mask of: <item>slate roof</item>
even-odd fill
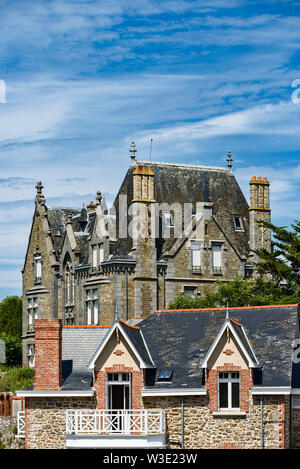
[[[120,195],[127,195],[127,202],[129,207],[133,198],[133,171],[137,165],[149,165],[155,173],[155,202],[171,204],[175,202],[179,204],[192,203],[195,209],[197,202],[206,202],[213,203],[213,215],[223,231],[241,257],[249,255],[249,208],[246,200],[232,172],[224,168],[153,162],[136,161],[134,165],[129,168],[114,203],[117,219],[119,218],[118,209],[118,200]],[[158,259],[173,243],[172,238],[165,241],[157,240],[159,251]],[[130,252],[133,240],[129,237],[118,241],[123,251]],[[235,231],[233,216],[238,216],[243,219],[244,231],[240,232]]]
[[[152,358],[157,368],[156,379],[153,383],[155,388],[166,387],[166,384],[160,384],[157,380],[160,371],[167,370],[173,370],[172,380],[167,386],[171,388],[189,387],[194,388],[203,386],[203,371],[201,367],[203,360],[224,322],[226,315],[226,309],[213,310],[179,311],[154,313],[139,324],[141,328]],[[299,365],[292,365],[291,352],[291,347],[298,330],[298,306],[290,306],[262,307],[234,309],[229,309],[229,316],[243,326],[258,361],[262,368],[261,373],[256,373],[257,385],[262,386],[289,386],[300,387],[300,376]]]
[[[92,380],[93,376],[92,371],[88,369],[88,364],[95,351],[106,335],[109,329],[101,327],[74,327],[63,327],[62,334],[62,375],[63,381],[61,389],[64,390],[81,390],[90,389],[92,386]]]
[[[142,359],[149,368],[153,367],[153,364],[150,356],[149,355],[145,342],[141,333],[141,330],[139,326],[132,326],[127,324],[123,321],[119,321],[121,324],[121,326],[138,352]]]

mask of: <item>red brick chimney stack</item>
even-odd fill
[[[62,323],[60,319],[37,319],[34,324],[35,332],[35,390],[59,390],[61,386],[62,378]]]

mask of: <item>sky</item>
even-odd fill
[[[36,182],[42,179],[47,206],[81,207],[94,199],[99,189],[108,203],[112,202],[130,163],[130,143],[135,140],[138,159],[149,160],[152,138],[152,160],[226,167],[226,154],[230,148],[234,162],[232,171],[249,201],[249,181],[253,175],[267,177],[270,182],[272,217],[273,224],[289,227],[299,217],[300,145],[300,1],[183,0],[0,0],[0,292],[0,300],[9,295],[21,295],[21,275],[33,214]]]

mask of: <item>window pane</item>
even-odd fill
[[[239,383],[232,383],[232,408],[239,408],[240,406],[239,389]]]
[[[200,249],[199,248],[197,249],[192,249],[192,266],[195,267],[200,267],[201,265],[200,253]]]
[[[218,268],[222,267],[221,266],[221,246],[217,245],[213,245],[212,248],[212,261],[213,267]]]
[[[94,325],[97,325],[98,323],[98,301],[94,301]]]
[[[92,265],[94,268],[97,267],[97,245],[94,245],[92,248]]]
[[[219,402],[220,408],[228,408],[228,384],[226,383],[219,383]]]
[[[101,244],[99,245],[100,255],[100,263],[102,263],[104,259],[104,248],[103,244]]]

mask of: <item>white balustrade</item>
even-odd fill
[[[162,410],[143,409],[139,410],[104,410],[99,409],[95,410],[66,410],[66,434],[112,434],[116,433],[121,434],[160,434],[165,433],[165,412]]]

